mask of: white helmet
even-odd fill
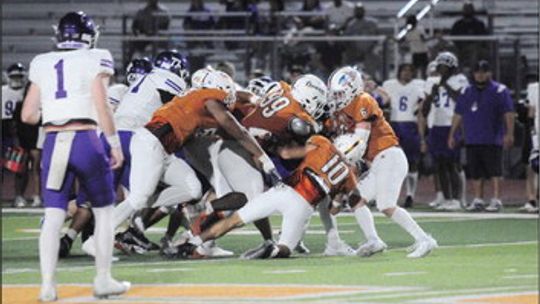
[[[310,74],[306,74],[298,78],[295,82],[292,87],[291,93],[295,100],[299,102],[306,111],[310,115],[315,118],[321,111],[317,111],[321,105],[326,102],[328,90],[325,84],[321,79],[314,75]]]
[[[459,63],[457,58],[453,53],[449,52],[440,52],[435,59],[436,64],[439,65],[444,65],[449,67],[450,68],[458,68]]]
[[[248,83],[247,90],[255,95],[259,97],[263,97],[265,95],[264,88],[269,84],[273,82],[272,78],[268,76],[261,76],[263,77],[259,77],[251,79]]]
[[[341,110],[351,103],[356,96],[364,91],[364,84],[361,73],[355,68],[350,66],[346,66],[334,71],[330,77],[328,83],[330,94],[330,98],[336,103],[336,110]]]
[[[436,73],[437,63],[434,59],[433,61],[429,62],[428,66],[427,67],[427,73],[431,75],[431,74]]]
[[[201,69],[200,69],[193,73],[191,77],[191,84],[192,88],[200,88],[202,85],[203,79],[211,72],[215,70],[209,66],[206,67]]]
[[[230,76],[223,72],[214,70],[209,72],[202,80],[201,88],[211,88],[223,90],[228,94],[224,101],[225,105],[232,105],[236,100],[236,86],[234,82]]]
[[[363,140],[357,136],[353,133],[348,133],[337,136],[334,140],[334,144],[337,149],[342,153],[351,164],[353,164],[362,160],[363,155],[365,151],[365,147],[366,143],[362,143]]]

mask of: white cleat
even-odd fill
[[[484,210],[485,208],[485,203],[482,199],[478,198],[475,198],[469,205],[466,209],[467,211],[476,212],[480,212]]]
[[[377,253],[382,252],[386,249],[387,249],[387,245],[380,239],[376,239],[374,240],[369,240],[360,246],[357,250],[357,255],[361,256],[362,257],[368,257],[372,255]]]
[[[444,201],[443,199],[436,199],[434,200],[427,205],[432,208],[436,208],[441,205]]]
[[[445,211],[454,211],[461,210],[461,204],[458,200],[452,199],[454,200],[447,200],[442,203],[442,204],[435,208],[436,210]]]
[[[119,282],[110,277],[106,278],[102,278],[96,277],[94,280],[94,297],[101,299],[107,298],[110,296],[115,296],[120,295],[125,293],[129,290],[131,286],[130,282],[123,281]]]
[[[496,199],[494,198],[492,199],[491,199],[490,203],[485,209],[486,211],[491,212],[499,212],[503,209],[503,205],[500,199]]]
[[[529,202],[528,202],[522,206],[518,210],[519,212],[530,213],[538,212],[536,211],[539,209],[534,206]]]
[[[326,256],[354,256],[358,253],[356,251],[342,240],[341,240],[335,244],[331,245],[327,243],[326,247],[323,254]]]
[[[24,208],[28,203],[24,197],[20,196],[16,196],[14,202],[14,207],[19,208]]]
[[[35,195],[33,198],[33,203],[32,201],[31,207],[38,208],[36,207],[41,207],[42,205],[42,201],[40,197],[41,196]]]
[[[42,286],[40,292],[39,301],[42,302],[52,302],[57,300],[57,296],[56,289],[54,286],[50,285],[46,286]]]
[[[427,237],[417,242],[414,246],[415,249],[411,253],[406,256],[409,258],[421,258],[426,256],[434,249],[438,247],[437,241],[430,236],[428,235]]]
[[[222,248],[218,247],[214,241],[208,241],[210,242],[206,242],[200,247],[202,251],[203,251],[205,256],[210,257],[229,257],[234,255],[234,252],[226,250]]]

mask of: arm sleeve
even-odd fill
[[[97,73],[98,74],[106,74],[111,76],[114,75],[114,62],[111,53],[107,50],[99,50],[98,54],[99,66]]]
[[[514,104],[509,92],[509,91],[506,87],[502,93],[502,112],[504,113],[513,112],[514,110]]]
[[[39,82],[39,72],[37,60],[36,59],[38,58],[34,58],[31,62],[29,68],[29,73],[28,78],[30,81],[30,82],[38,84]]]
[[[466,97],[466,93],[467,93],[466,91],[458,97],[456,101],[456,105],[455,108],[454,113],[461,115],[463,115],[465,111],[465,106],[464,108]]]

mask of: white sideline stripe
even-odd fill
[[[417,272],[398,272],[386,273],[383,275],[388,276],[403,276],[416,275],[420,275],[427,274],[427,272],[421,271]]]
[[[524,274],[520,275],[514,275],[502,276],[503,279],[517,279],[534,278],[538,278],[538,274]]]
[[[421,211],[423,212],[408,211],[415,217],[438,218],[458,218],[491,219],[538,219],[540,215],[536,214],[505,213],[479,213],[457,212],[429,212]],[[44,214],[44,208],[26,208],[22,209],[16,208],[1,208],[3,213],[10,214]],[[339,213],[337,217],[354,217],[354,213]],[[380,212],[373,212],[374,217],[385,217],[385,215]],[[318,212],[314,212],[314,216],[318,216]]]
[[[194,271],[194,269],[190,268],[155,268],[157,269],[151,269],[146,271],[149,272],[153,273],[170,272],[174,272],[178,271],[179,272],[183,272]]]
[[[285,269],[283,270],[277,270],[267,271],[263,271],[263,273],[268,274],[288,274],[305,273],[306,271],[307,270],[299,269],[291,269],[289,270]]]
[[[465,295],[449,297],[441,298],[440,297],[416,301],[416,303],[455,303],[458,301],[473,299],[479,299],[483,297],[505,297],[512,296],[527,295],[534,294],[538,295],[538,290],[534,291],[513,292],[509,293],[496,293],[476,295]],[[485,302],[480,302],[483,303]]]

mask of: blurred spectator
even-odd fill
[[[302,66],[298,65],[294,65],[290,68],[289,73],[288,79],[287,78],[287,82],[291,84],[295,82],[299,77],[306,73]]]
[[[451,31],[451,35],[456,36],[489,35],[489,34],[484,23],[482,21],[475,17],[475,9],[473,3],[469,1],[465,1],[463,5],[462,14],[462,18],[456,21],[453,25]],[[463,67],[471,67],[476,62],[481,59],[485,59],[487,54],[486,53],[487,48],[485,42],[463,41],[454,41],[458,51],[458,57]]]
[[[221,71],[225,73],[231,77],[234,81],[236,74],[236,70],[234,64],[230,62],[226,61],[222,61],[216,64],[216,70]]]
[[[525,126],[526,126],[526,133],[525,143],[523,146],[523,161],[526,165],[526,189],[528,202],[523,205],[519,210],[522,212],[538,213],[538,172],[532,168],[536,166],[529,165],[529,162],[538,164],[538,150],[539,118],[537,112],[538,103],[539,85],[537,80],[534,82],[529,84],[527,88],[527,95],[526,102],[528,113]]]
[[[448,40],[444,39],[444,31],[440,29],[435,29],[433,36],[428,43],[429,55],[430,60],[434,60],[438,54],[446,51],[450,52],[455,53],[457,52],[454,43]]]
[[[409,15],[406,22],[407,26],[410,26],[410,29],[404,38],[405,44],[406,42],[408,46],[412,57],[412,63],[415,69],[420,72],[421,78],[425,78],[426,72],[425,70],[427,66],[428,62],[428,49],[426,43],[427,39],[427,35],[425,30],[423,26],[419,25],[415,15]]]
[[[225,16],[220,18],[218,26],[220,29],[233,30],[245,30],[249,34],[253,34],[258,32],[258,19],[259,17],[257,5],[255,0],[220,0],[221,4],[225,5],[225,11],[229,13],[239,13],[244,12],[248,13],[248,16]],[[242,45],[236,42],[226,41],[225,44],[228,49],[234,49]]]
[[[340,29],[344,27],[345,23],[348,19],[353,17],[354,13],[354,5],[351,1],[335,0],[331,2],[333,3],[328,3],[324,9],[328,16],[328,22],[329,26],[333,24],[336,28]]]
[[[192,0],[189,8],[187,13],[196,13],[202,15],[195,15],[193,16],[190,14],[184,18],[183,24],[184,30],[208,30],[212,29],[215,25],[214,17],[210,13],[212,12],[205,5],[203,0]],[[207,14],[201,14],[205,12]]]
[[[147,3],[145,7],[137,11],[132,24],[132,31],[134,36],[156,36],[161,31],[168,30],[170,23],[170,16],[166,7],[158,3],[158,0],[147,0]],[[167,42],[154,43],[149,40],[132,41],[128,61],[137,53],[137,57],[144,57],[146,48],[149,45],[153,45],[157,48],[167,48]]]
[[[357,64],[364,66],[363,70],[369,74],[373,75],[378,79],[377,75],[381,60],[379,56],[375,53],[376,41],[357,41],[348,43],[344,53],[344,64],[354,65]],[[350,18],[346,23],[344,31],[344,35],[376,36],[380,33],[375,19],[369,17],[365,17],[365,10],[362,2],[355,3],[354,13],[354,17]]]
[[[325,17],[322,15],[318,16],[306,16],[296,17],[295,20],[298,28],[306,28],[308,27],[319,30],[323,30],[325,27]],[[322,7],[319,0],[304,0],[301,11],[304,12],[322,12]]]
[[[473,181],[474,198],[469,210],[483,210],[497,212],[501,210],[502,204],[500,197],[500,179],[502,175],[502,148],[510,149],[513,145],[514,137],[514,106],[509,90],[503,85],[492,80],[489,62],[482,60],[475,65],[473,75],[473,84],[469,85],[458,99],[448,140],[449,147],[455,147],[454,134],[459,127],[463,125],[467,155],[467,162],[470,176]],[[493,184],[493,195],[489,205],[486,208],[483,199],[483,188],[481,183],[482,179],[486,180],[491,179]]]

